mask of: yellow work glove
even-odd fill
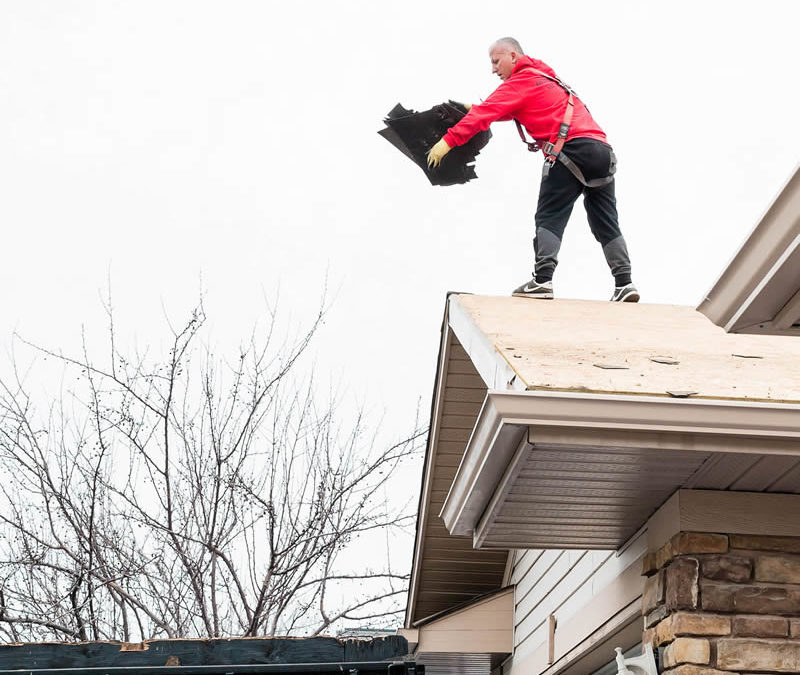
[[[439,166],[443,158],[451,149],[442,137],[433,147],[432,147],[427,156],[427,163],[429,168],[434,168]]]

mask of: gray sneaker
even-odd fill
[[[621,287],[615,287],[615,289],[611,299],[612,302],[637,302],[641,299],[639,293],[634,284],[630,283]]]
[[[553,299],[553,288],[552,281],[538,283],[533,279],[515,289],[512,293],[512,296],[542,299]]]

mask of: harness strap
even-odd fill
[[[574,112],[574,93],[572,89],[558,78],[549,75],[535,68],[529,66],[526,68],[541,76],[554,82],[562,88],[568,95],[566,107],[555,141],[549,141],[541,148],[545,156],[545,162],[542,175],[547,176],[550,169],[557,159],[586,187],[600,187],[608,184],[613,181],[613,176],[615,172],[615,162],[612,161],[611,169],[607,177],[587,181],[578,166],[561,152],[566,141]],[[527,140],[521,123],[515,119],[515,123],[521,139],[528,147],[529,151],[535,152],[541,149],[535,140],[531,142]]]
[[[532,152],[537,152],[540,148],[536,141],[528,141],[526,137],[522,126],[520,122],[515,119],[514,121],[516,125],[519,135],[522,141],[528,146],[528,150]]]
[[[613,181],[616,170],[616,162],[612,152],[612,159],[608,176],[601,178],[592,179],[587,181],[579,167],[570,159],[564,153],[560,153],[557,158],[583,185],[590,188],[601,187],[607,185]]]

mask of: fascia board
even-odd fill
[[[486,334],[478,327],[468,311],[459,303],[456,295],[450,295],[448,302],[448,323],[462,346],[469,356],[475,368],[489,389],[524,391],[525,385],[517,373],[500,353]]]
[[[530,442],[580,442],[611,446],[626,442],[627,436],[633,444],[645,442],[672,449],[730,452],[733,448],[744,451],[767,453],[800,454],[800,404],[771,404],[735,401],[719,401],[532,391],[520,393],[489,391],[440,515],[451,535],[474,536],[477,524],[496,493],[506,490],[514,475],[513,461],[528,430]]]
[[[769,283],[779,273],[781,259],[785,258],[800,234],[800,165],[795,171],[735,255],[720,277],[696,309],[730,333],[749,328],[748,324],[759,321],[742,321],[743,316],[757,313],[759,298]],[[798,289],[786,288],[785,293],[787,303]],[[768,321],[771,317],[759,319],[760,322]]]

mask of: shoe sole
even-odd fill
[[[614,302],[623,302],[636,303],[640,301],[640,296],[638,292],[631,292],[618,299]]]
[[[512,293],[512,297],[520,297],[534,299],[548,299],[552,300],[554,297],[552,293],[544,294],[538,294],[528,293],[530,294],[522,293]]]

